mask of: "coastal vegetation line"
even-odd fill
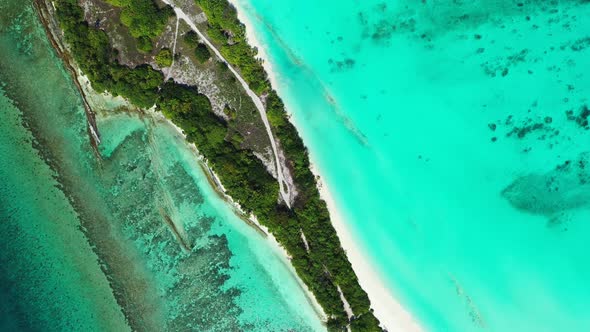
[[[220,178],[229,195],[248,213],[253,213],[261,223],[265,225],[292,257],[291,261],[299,276],[310,289],[329,317],[328,328],[332,330],[342,330],[349,326],[354,331],[380,331],[378,320],[371,313],[369,299],[360,286],[332,225],[325,202],[320,197],[314,176],[311,171],[307,151],[295,128],[290,122],[283,103],[271,86],[260,61],[256,59],[256,51],[246,42],[244,26],[238,21],[235,9],[225,0],[196,0],[208,19],[207,36],[229,63],[237,68],[252,90],[265,101],[269,123],[282,148],[293,176],[298,193],[291,207],[278,202],[279,186],[260,160],[248,149],[242,149],[239,135],[233,135],[228,139],[228,121],[216,115],[212,110],[210,101],[194,87],[164,80],[164,74],[145,63],[132,68],[117,62],[117,50],[111,45],[106,32],[85,20],[83,11],[77,0],[56,0],[55,4],[57,16],[73,57],[81,70],[90,80],[94,89],[100,92],[106,91],[124,97],[140,108],[149,108],[153,106],[183,130],[188,141],[195,144],[201,153],[207,158],[211,167]],[[161,33],[164,25],[157,22],[166,22],[174,12],[168,7],[161,7],[152,0],[106,0],[112,5],[124,8],[121,14],[121,21],[138,41],[138,48],[147,52],[152,45],[151,38]],[[339,286],[354,315],[350,321],[347,316],[338,289]]]
[[[229,69],[236,77],[254,103],[259,112],[269,138],[275,161],[277,179],[279,186],[279,192],[284,202],[290,207],[293,195],[285,183],[281,162],[279,156],[277,145],[275,140],[267,117],[265,111],[264,106],[259,96],[252,91],[249,85],[233,67],[229,66]],[[195,33],[204,40],[205,44],[198,44],[195,50],[195,55],[198,59],[203,57],[201,54],[206,50],[208,52],[207,46],[211,47],[217,56],[225,63],[227,61],[224,57],[210,41],[200,31],[185,13],[179,8],[174,8],[175,14],[185,20],[186,22]],[[166,4],[171,5],[168,0],[163,0]]]

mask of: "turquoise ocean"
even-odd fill
[[[132,327],[140,331],[314,331],[325,329],[283,255],[260,233],[237,216],[231,207],[213,190],[194,152],[175,129],[155,116],[124,112],[115,108],[119,103],[104,103],[104,109],[97,109],[97,123],[102,140],[96,152],[91,148],[82,99],[61,61],[53,51],[30,1],[2,0],[0,8],[0,331],[127,331]],[[169,223],[173,223],[179,235],[172,233]]]
[[[319,171],[362,251],[384,280],[390,290],[427,331],[464,332],[477,331],[514,332],[590,331],[590,254],[587,245],[590,234],[590,119],[590,2],[581,0],[541,1],[532,0],[416,1],[335,0],[311,1],[236,0],[237,5],[248,18],[277,78],[277,87]]]

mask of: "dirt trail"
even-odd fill
[[[289,208],[291,207],[291,194],[289,188],[287,188],[279,156],[277,145],[270,126],[263,103],[259,97],[249,87],[246,81],[241,76],[228,62],[219,51],[196,26],[190,17],[180,8],[179,8],[169,0],[163,0],[164,3],[171,6],[174,10],[178,18],[184,20],[195,33],[197,33],[207,46],[215,53],[218,58],[228,65],[230,70],[238,80],[244,89],[253,101],[259,113],[267,131],[275,159],[277,174],[277,180],[279,184],[280,194],[282,198]]]

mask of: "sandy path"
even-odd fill
[[[249,87],[246,81],[241,76],[228,62],[219,51],[196,26],[192,20],[182,9],[177,7],[169,0],[163,0],[163,2],[171,6],[174,10],[178,18],[184,20],[194,32],[198,34],[199,36],[209,48],[213,50],[217,57],[227,64],[230,70],[238,80],[253,102],[258,110],[267,132],[271,145],[275,159],[277,174],[277,180],[279,184],[280,193],[282,198],[289,207],[291,206],[291,196],[289,190],[285,185],[286,181],[285,181],[279,157],[278,148],[269,123],[264,106],[261,100]]]

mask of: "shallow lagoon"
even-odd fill
[[[235,215],[232,209],[211,187],[193,151],[174,128],[150,115],[138,116],[112,110],[102,110],[96,119],[103,140],[96,155],[91,148],[81,99],[70,78],[51,49],[31,5],[15,1],[0,2],[0,130],[0,233],[2,237],[0,277],[2,282],[1,327],[7,330],[96,330],[124,331],[131,326],[140,330],[256,331],[281,330],[311,331],[325,329],[280,252],[262,235]],[[169,223],[174,223],[177,233],[172,232]]]
[[[590,307],[590,257],[585,247],[590,230],[588,153],[589,149],[588,112],[590,53],[590,6],[587,1],[399,1],[296,1],[238,0],[251,20],[277,77],[279,94],[283,97],[321,175],[362,246],[391,289],[429,331],[589,331],[590,319],[586,313]]]

